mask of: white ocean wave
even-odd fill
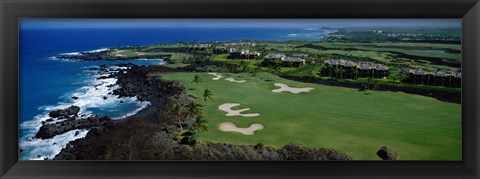
[[[81,129],[83,130],[72,130],[63,134],[57,135],[50,139],[32,139],[33,136],[25,136],[21,141],[19,147],[24,150],[29,149],[29,154],[20,160],[44,160],[45,158],[52,159],[71,141],[85,137],[89,130]],[[74,136],[76,132],[79,132],[78,135]]]
[[[67,53],[62,53],[58,55],[71,56],[77,56],[84,55],[80,52],[71,52]]]
[[[90,109],[105,109],[105,111],[115,111],[115,110],[119,104],[136,104],[136,109],[119,117],[112,117],[112,119],[117,120],[133,115],[150,105],[148,101],[139,102],[136,97],[124,97],[120,98],[116,95],[113,95],[113,90],[119,89],[121,87],[116,84],[117,80],[116,78],[107,78],[97,79],[100,77],[105,77],[115,72],[104,73],[97,73],[91,74],[83,81],[88,84],[72,92],[65,94],[60,98],[67,99],[54,105],[47,105],[38,108],[42,113],[35,116],[33,120],[27,121],[22,123],[20,129],[26,132],[26,135],[21,138],[20,147],[25,152],[22,156],[21,160],[32,160],[48,158],[50,159],[60,152],[63,147],[69,142],[85,136],[88,130],[75,130],[56,136],[50,139],[36,139],[32,138],[36,135],[43,122],[50,118],[48,114],[52,111],[67,108],[73,105],[81,107],[78,116],[87,117],[94,115]],[[129,67],[110,66],[108,70],[115,70],[128,69]],[[79,131],[80,134],[76,136],[74,135],[76,131]],[[79,99],[70,99],[74,96]],[[89,68],[99,67],[97,66],[90,66]],[[56,123],[62,120],[55,120]],[[83,72],[92,71],[90,70],[86,70]]]
[[[47,59],[52,60],[53,60],[65,62],[75,62],[75,60],[71,59],[65,59],[59,58],[55,56],[50,57]]]
[[[101,48],[99,49],[87,51],[83,52],[86,53],[96,53],[106,51],[111,49],[108,48]]]

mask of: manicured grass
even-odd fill
[[[172,55],[170,59],[174,63],[169,63],[165,64],[165,66],[173,68],[182,67],[188,66],[189,64],[184,63],[184,60],[191,58],[192,58],[192,55],[185,53],[178,53],[172,52],[174,53],[164,53],[166,54],[170,54]]]
[[[404,49],[410,47],[427,47],[435,49],[448,49],[459,50],[460,45],[443,44],[436,44],[420,43],[416,44],[410,43],[370,43],[372,44],[366,43],[316,43],[318,45],[330,48],[338,48],[342,49],[347,48],[354,48],[360,50],[379,51],[394,52],[398,52],[410,55],[418,56],[433,57],[441,58],[454,59],[458,60],[461,59],[461,54],[442,53],[424,52],[419,52],[419,51]],[[404,48],[398,48],[400,47],[406,47]]]
[[[131,49],[125,49],[123,50],[114,50],[108,55],[115,57],[115,56],[128,57],[138,56],[135,50]]]
[[[175,63],[171,64],[167,63],[163,66],[166,66],[172,68],[182,68],[187,66],[190,64],[186,64],[181,62],[179,63]]]
[[[359,160],[377,160],[376,151],[385,145],[392,147],[400,156],[401,160],[461,160],[461,106],[457,104],[442,102],[433,98],[396,92],[390,92],[372,91],[362,92],[355,89],[327,86],[298,82],[282,79],[266,73],[259,73],[255,78],[248,74],[223,74],[224,78],[217,81],[211,80],[213,76],[206,73],[169,73],[161,75],[163,79],[172,80],[179,80],[195,96],[204,107],[205,118],[209,121],[208,126],[210,130],[202,135],[202,142],[207,142],[241,144],[253,144],[262,143],[269,146],[280,147],[288,143],[292,143],[310,147],[323,147],[332,148],[345,152]],[[231,122],[244,127],[254,123],[261,123],[266,127],[262,130],[258,131],[252,136],[245,136],[238,133],[221,131],[217,128],[221,122]],[[225,103],[241,103],[235,109],[250,108],[251,110],[243,113],[257,112],[261,115],[257,117],[227,117],[225,112],[219,110],[218,106]],[[316,89],[309,93],[292,94],[287,92],[273,94],[271,90],[276,88],[272,83],[280,82],[297,87],[312,87]],[[211,90],[213,94],[213,100],[208,100],[206,105],[203,101],[202,94],[205,89]],[[224,80],[228,76],[237,79],[244,79],[248,81],[242,84],[232,83]],[[202,81],[197,86],[191,82],[195,74],[201,75]]]
[[[327,42],[329,43],[316,43],[319,45],[330,45],[335,46],[333,45],[350,46],[361,46],[365,45],[383,47],[428,47],[438,49],[444,49],[461,50],[461,45],[457,44],[445,44],[425,43],[409,43],[399,42],[393,43],[393,42],[373,43],[357,43],[353,42],[349,43],[331,42]]]

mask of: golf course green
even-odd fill
[[[260,142],[266,146],[281,147],[287,144],[291,143],[309,147],[321,147],[332,148],[344,152],[358,160],[381,160],[375,153],[383,146],[389,146],[398,153],[400,160],[462,160],[461,147],[461,104],[443,102],[433,98],[399,92],[373,91],[360,91],[356,89],[321,85],[292,81],[277,77],[268,73],[259,73],[254,76],[247,73],[234,74],[230,73],[222,73],[223,77],[218,80],[212,80],[216,76],[206,73],[160,73],[155,75],[167,80],[177,80],[188,89],[189,93],[197,97],[197,101],[202,104],[205,118],[208,122],[208,131],[202,134],[202,142],[256,145]],[[239,127],[247,127],[254,123],[262,124],[264,128],[255,132],[254,135],[246,135],[236,132],[224,132],[219,129],[219,124],[230,121]],[[260,113],[256,117],[226,116],[227,112],[220,110],[219,106],[226,103],[237,103],[241,104],[231,109],[251,108],[241,114]],[[303,92],[296,94],[288,92],[275,93],[271,91],[280,88],[273,83],[283,83],[292,87],[315,88],[309,92]],[[202,96],[205,89],[209,89],[212,93],[212,99],[203,100]],[[246,80],[245,84],[226,81],[226,77],[238,80]],[[195,75],[199,75],[202,80],[197,84],[191,82]]]

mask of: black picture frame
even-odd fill
[[[480,178],[480,143],[479,135],[480,124],[479,120],[480,84],[480,4],[478,0],[312,0],[295,1],[291,0],[242,0],[238,1],[228,0],[176,0],[143,0],[139,1],[131,0],[122,1],[116,0],[0,0],[1,33],[0,68],[0,176],[4,178],[88,178],[124,177],[161,178],[191,178],[195,177],[208,178],[384,178],[388,177],[405,178]],[[212,161],[18,161],[18,38],[18,18],[462,18],[462,111],[463,161],[396,161],[392,162],[378,161],[221,161],[216,162]]]

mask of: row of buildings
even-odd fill
[[[389,72],[389,67],[384,65],[367,62],[355,62],[347,60],[339,59],[332,59],[330,60],[325,60],[324,63],[325,67],[320,70],[321,76],[326,76],[338,78],[354,79],[361,78],[384,78],[388,76]],[[447,71],[427,71],[420,69],[403,68],[400,73],[405,76],[402,81],[406,83],[427,85],[434,86],[440,86],[457,88],[461,88],[461,80],[462,76],[461,72]]]
[[[251,51],[247,49],[237,49],[233,48],[229,50],[229,54],[228,58],[231,59],[254,59],[259,56],[260,56],[260,53],[255,51]]]
[[[236,49],[242,49],[246,50],[252,47],[255,47],[256,45],[256,43],[248,42],[233,42],[229,43],[224,43],[215,47],[213,50],[213,53],[218,54],[230,53],[232,51]]]
[[[426,71],[421,69],[417,69],[405,68],[403,70],[402,68],[402,73],[406,74],[406,78],[405,78],[404,82],[409,83],[416,84],[420,84],[434,86],[440,86],[460,88],[461,86],[461,80],[462,76],[461,72],[447,71]]]
[[[389,67],[384,65],[370,62],[357,62],[341,59],[330,59],[323,62],[325,66],[320,71],[321,76],[350,79],[365,78],[384,78],[388,76],[389,72]],[[456,87],[457,88],[461,87],[461,72],[445,71],[427,71],[420,69],[403,68],[400,72],[406,77],[402,82],[413,84],[420,84],[434,86]],[[213,48],[213,53],[218,54],[229,54],[228,59],[254,59],[262,55],[258,52],[249,50],[248,47],[254,47],[256,43],[244,42],[232,43],[224,43]],[[306,63],[307,54],[295,54],[288,56],[282,53],[273,53],[265,55],[262,64],[264,66],[272,66],[278,64],[285,67],[300,67]],[[206,50],[211,47],[211,44],[197,44],[188,47],[189,50]]]
[[[188,50],[201,51],[207,50],[210,46],[211,48],[211,44],[194,44],[196,45],[191,45],[187,47]]]
[[[285,54],[279,53],[271,53],[273,54],[269,54],[264,57],[264,61],[262,63],[263,66],[272,66],[278,63],[280,63],[281,66],[288,67],[297,67],[301,66],[305,64],[305,59],[303,58],[307,56],[304,54],[295,54],[291,56],[286,56]]]
[[[385,66],[386,65],[377,64],[369,62],[355,62],[347,60],[339,59],[331,59],[329,60],[325,60],[324,63],[325,67],[321,69],[320,73],[322,77],[323,76],[342,78],[354,79],[361,78],[384,78],[388,76],[389,67]]]

